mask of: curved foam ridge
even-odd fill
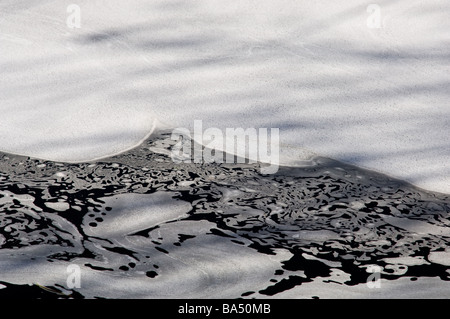
[[[137,144],[152,131],[155,118],[176,127],[192,128],[194,120],[203,120],[205,127],[280,128],[280,145],[293,145],[280,157],[293,164],[297,159],[296,148],[385,173],[433,191],[450,193],[449,94],[448,50],[450,22],[446,15],[450,8],[447,0],[404,0],[375,6],[355,0],[338,3],[328,1],[312,4],[306,1],[260,1],[256,7],[252,1],[200,1],[175,5],[162,1],[79,1],[81,28],[69,28],[66,23],[70,16],[65,2],[27,0],[20,3],[8,0],[1,3],[0,66],[0,151],[68,162],[91,160],[122,152]],[[377,26],[371,22],[377,8],[380,20]]]
[[[284,167],[275,175],[263,175],[258,172],[260,164],[175,164],[168,155],[174,142],[169,131],[153,136],[137,148],[97,163],[64,164],[0,153],[0,296],[5,296],[14,291],[24,297],[43,296],[69,298],[238,298],[306,298],[315,297],[363,298],[401,296],[410,298],[440,296],[448,289],[450,277],[449,251],[442,249],[449,246],[450,197],[421,190],[387,176],[325,158],[318,158],[313,166],[300,168]],[[368,289],[367,282],[374,266],[380,274],[382,290]]]

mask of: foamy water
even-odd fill
[[[448,46],[450,25],[447,16],[449,2],[444,0],[379,2],[379,29],[368,23],[372,17],[369,6],[373,2],[349,1],[338,3],[327,1],[317,3],[284,1],[280,2],[223,1],[197,1],[193,3],[175,3],[164,1],[77,1],[80,11],[80,28],[69,28],[67,22],[73,12],[67,11],[70,1],[30,1],[2,1],[0,28],[1,57],[0,98],[0,150],[51,160],[73,162],[101,158],[130,149],[146,138],[157,122],[170,128],[185,127],[192,130],[194,120],[203,120],[205,127],[280,128],[283,162],[293,165],[307,151],[385,173],[403,179],[430,190],[447,193],[450,189],[449,145]]]
[[[3,152],[0,162],[0,295],[30,297],[125,297],[218,298],[441,297],[448,289],[449,272],[448,225],[450,181],[448,44],[449,38],[448,0],[379,2],[380,28],[368,26],[370,2],[354,1],[336,2],[200,1],[189,3],[161,1],[76,1],[80,9],[80,29],[67,26],[69,1],[4,1],[0,3],[0,148]],[[192,131],[196,119],[203,121],[204,128],[278,128],[280,132],[280,171],[274,175],[261,175],[259,164],[175,164],[169,156],[174,142],[170,138],[170,130],[179,126]],[[366,283],[374,265],[380,270],[381,287],[370,289]],[[80,287],[68,287],[70,269],[80,269]]]
[[[448,261],[450,200],[447,196],[423,191],[399,180],[318,156],[307,168],[282,167],[276,175],[261,175],[259,164],[174,164],[167,153],[175,143],[167,132],[158,134],[136,149],[98,162],[67,164],[5,154],[0,157],[0,260],[2,296],[78,298],[108,297],[113,298],[313,298],[439,297],[449,288],[449,265]],[[369,288],[367,282],[371,274],[368,269],[379,266],[380,288]],[[74,265],[80,270],[79,287],[70,287],[68,279]]]

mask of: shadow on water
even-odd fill
[[[450,244],[450,198],[446,195],[426,191],[387,176],[323,157],[315,158],[312,165],[305,167],[281,167],[275,175],[261,175],[259,164],[175,163],[167,155],[174,143],[167,132],[154,135],[139,147],[127,152],[98,162],[72,164],[58,163],[7,154],[0,155],[0,251],[20,255],[22,250],[34,246],[47,245],[53,248],[45,257],[48,262],[73,262],[82,258],[85,266],[96,272],[107,272],[129,277],[133,270],[145,272],[149,280],[158,277],[167,265],[154,265],[149,268],[149,251],[162,255],[177,256],[194,241],[212,248],[225,243],[231,247],[243,247],[264,255],[276,255],[281,250],[288,251],[290,256],[273,269],[273,278],[265,283],[265,288],[256,291],[251,286],[234,297],[273,296],[313,282],[319,278],[350,287],[366,283],[368,276],[367,267],[379,265],[382,278],[393,281],[402,278],[436,277],[443,281],[449,281],[450,264],[436,262],[433,254],[445,253]],[[143,223],[121,238],[95,237],[89,229],[95,229],[112,218],[115,207],[108,206],[108,199],[118,195],[145,194],[150,195],[158,192],[168,193],[174,200],[189,204],[190,209],[179,217],[147,227]],[[66,293],[61,292],[62,282],[44,287],[31,282],[27,285],[18,285],[3,281],[2,295],[16,296],[20,292],[22,298],[42,298],[50,296],[65,298],[77,298],[83,295],[83,289]],[[129,202],[136,209],[152,212],[164,202]],[[205,223],[209,226],[194,234],[190,226]],[[242,256],[227,256],[238,263]],[[340,277],[336,279],[335,272],[340,272]]]

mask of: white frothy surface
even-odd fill
[[[287,249],[273,249],[274,255],[263,254],[247,246],[251,242],[243,237],[238,238],[245,245],[233,243],[234,232],[227,233],[231,238],[207,235],[217,225],[208,221],[174,221],[186,215],[190,208],[185,202],[174,199],[168,193],[158,192],[153,194],[126,194],[103,198],[105,204],[114,206],[97,226],[90,228],[85,224],[86,235],[93,236],[90,243],[85,243],[90,250],[99,254],[96,259],[80,257],[68,261],[60,260],[47,261],[50,254],[59,252],[61,248],[46,244],[20,248],[20,253],[15,249],[0,249],[1,280],[24,285],[57,286],[61,294],[71,294],[69,283],[73,265],[79,269],[79,286],[75,289],[87,298],[103,297],[110,298],[187,298],[235,298],[245,292],[252,291],[255,298],[287,298],[298,299],[319,296],[324,299],[349,298],[440,298],[446,295],[450,284],[436,277],[421,277],[412,282],[410,277],[404,277],[393,280],[384,279],[384,275],[393,273],[386,270],[405,272],[411,266],[429,264],[423,257],[407,257],[385,258],[386,266],[381,270],[383,275],[376,288],[370,288],[367,284],[347,285],[350,275],[342,270],[340,262],[326,260],[306,253],[301,255],[308,260],[317,260],[331,266],[331,275],[321,276],[273,295],[262,294],[261,290],[271,284],[275,271],[293,256]],[[64,220],[52,214],[44,214],[48,218],[54,218],[58,225],[64,229],[69,230],[73,245],[64,248],[67,252],[82,253],[81,235]],[[322,241],[338,235],[327,231],[300,231],[299,236],[307,240]],[[111,269],[137,261],[134,257],[115,253],[111,247],[124,247],[140,259],[139,266],[123,271]],[[449,251],[432,251],[427,258],[434,263],[449,265]],[[286,270],[282,278],[307,278],[304,272]],[[173,245],[179,238],[180,233],[191,237],[178,248]],[[146,237],[132,234],[144,229],[151,229]],[[147,270],[155,270],[155,277],[146,275]],[[154,241],[159,241],[160,245],[155,248]]]
[[[40,288],[58,294],[76,293],[86,297],[150,298],[154,297],[191,298],[279,297],[300,298],[336,298],[419,297],[442,296],[448,288],[448,247],[449,202],[447,197],[427,193],[384,176],[352,167],[327,159],[316,159],[315,167],[291,169],[285,167],[279,176],[261,175],[255,171],[257,166],[235,165],[231,172],[227,165],[193,165],[179,166],[160,154],[173,144],[167,133],[155,141],[148,141],[136,150],[101,163],[65,165],[16,156],[2,157],[0,204],[3,212],[0,221],[0,270],[4,296],[12,289],[21,289],[26,296],[41,292]],[[378,267],[382,280],[380,289],[365,285],[370,275],[369,267]],[[67,282],[72,267],[80,269],[81,284],[74,292]]]
[[[81,11],[81,29],[69,29],[66,24],[68,1],[6,1],[0,3],[0,69],[0,150],[58,161],[85,161],[119,153],[136,145],[152,131],[157,121],[167,126],[192,128],[195,119],[202,119],[205,127],[278,127],[281,134],[281,162],[296,163],[307,150],[395,176],[434,191],[450,193],[450,146],[449,63],[448,48],[450,39],[449,2],[445,0],[379,1],[381,28],[369,28],[367,7],[372,1],[319,2],[299,1],[206,1],[186,2],[164,1],[78,1]]]
[[[189,212],[190,206],[183,202],[172,199],[169,194],[162,192],[149,195],[130,194],[104,199],[109,204],[114,205],[113,209],[98,226],[87,230],[88,235],[108,239],[95,241],[87,246],[94,252],[100,252],[102,257],[94,261],[90,258],[75,258],[69,262],[57,260],[51,263],[47,261],[47,256],[58,249],[51,245],[39,245],[23,248],[20,255],[13,249],[0,249],[0,259],[1,279],[16,284],[37,284],[42,286],[58,284],[60,288],[66,287],[71,264],[80,268],[80,286],[77,290],[89,299],[98,296],[110,298],[187,298],[234,298],[245,291],[264,289],[273,275],[274,270],[281,266],[281,261],[288,259],[293,255],[284,249],[274,249],[278,253],[274,255],[262,254],[251,248],[231,242],[228,238],[208,236],[205,231],[215,228],[215,224],[205,221],[185,221],[177,223],[166,223]],[[148,262],[141,260],[139,268],[122,271],[98,271],[91,267],[114,268],[137,260],[129,256],[116,254],[106,248],[120,246],[135,252],[141,258],[148,254]],[[132,225],[134,232],[157,226],[166,221],[147,238],[130,234],[131,229],[126,226]],[[179,233],[194,236],[182,244],[182,249],[174,249],[170,242],[178,237]],[[82,248],[77,241],[78,232],[71,228],[75,245],[65,250],[81,253]],[[159,239],[163,244],[157,247],[171,249],[168,254],[155,249],[152,242]],[[155,270],[159,273],[152,279],[145,275],[147,270]],[[157,237],[164,233],[164,239]],[[152,265],[158,265],[157,269]]]

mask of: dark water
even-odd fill
[[[324,158],[317,158],[312,166],[301,168],[281,167],[276,175],[260,175],[259,164],[175,164],[166,153],[173,144],[168,133],[160,133],[134,150],[98,162],[74,164],[59,163],[6,154],[0,154],[0,246],[1,258],[6,259],[22,255],[21,263],[40,260],[40,265],[62,262],[79,263],[95,272],[127,278],[138,272],[151,284],[170,272],[170,261],[158,264],[158,255],[174,256],[201,236],[182,226],[207,225],[202,236],[212,243],[216,240],[260,254],[274,256],[281,250],[289,251],[289,259],[282,260],[262,286],[244,285],[234,297],[271,297],[317,280],[333,282],[348,287],[367,283],[369,266],[379,265],[382,279],[393,282],[404,277],[413,282],[423,277],[434,277],[443,282],[450,280],[450,260],[442,262],[433,257],[445,254],[450,242],[450,198],[446,195],[428,192],[387,176]],[[102,237],[105,232],[97,232],[117,210],[110,198],[136,195],[148,196],[163,193],[175,201],[188,205],[188,209],[180,217],[148,227],[137,227],[113,238]],[[10,269],[6,279],[0,263],[0,297],[41,298],[85,298],[84,289],[89,289],[88,296],[105,297],[95,287],[67,288],[62,281],[41,285],[30,279],[12,282]],[[142,242],[139,249],[127,242],[125,236]],[[43,252],[35,253],[30,246],[51,247]],[[395,257],[409,262],[390,262]],[[148,214],[153,212],[149,203]],[[21,267],[16,272],[20,278]],[[336,271],[342,279],[336,279]]]

